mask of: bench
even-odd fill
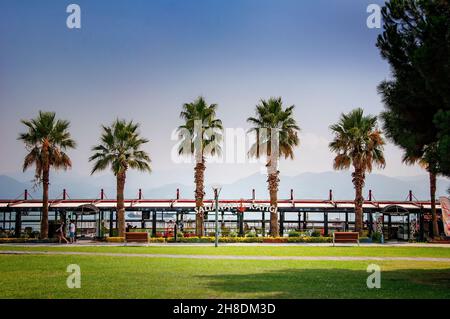
[[[357,232],[334,232],[333,235],[333,246],[335,246],[335,243],[357,243],[359,247],[359,233]]]
[[[132,242],[137,242],[148,243],[148,233],[146,232],[126,232],[125,235],[125,243]]]

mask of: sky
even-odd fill
[[[332,137],[328,126],[337,121],[341,113],[360,106],[368,113],[377,115],[384,109],[375,87],[389,76],[389,66],[381,57],[374,43],[381,29],[369,29],[366,24],[368,4],[383,2],[374,0],[139,0],[123,1],[1,0],[0,5],[0,146],[1,151],[0,174],[15,174],[20,171],[26,151],[17,137],[25,129],[19,120],[34,118],[40,110],[56,111],[58,117],[71,121],[71,132],[79,147],[69,152],[74,167],[67,176],[89,176],[92,165],[88,161],[91,147],[98,142],[101,124],[108,124],[118,117],[141,122],[141,134],[151,141],[143,148],[151,154],[153,171],[159,176],[170,175],[173,180],[181,177],[191,179],[193,165],[176,161],[172,154],[177,142],[173,140],[173,131],[182,123],[179,117],[181,106],[201,95],[210,103],[219,104],[218,115],[228,129],[249,129],[246,119],[254,114],[254,108],[260,99],[281,96],[285,105],[295,105],[295,117],[301,129],[300,137],[301,145],[296,149],[294,161],[280,161],[281,174],[292,175],[307,172],[323,172],[332,170],[332,157],[327,145]],[[206,177],[210,183],[230,183],[256,172],[263,172],[261,163],[208,163]],[[385,147],[386,169],[376,172],[391,176],[413,176],[425,173],[418,167],[408,167],[401,163],[402,151],[390,143]],[[66,8],[72,2],[81,7],[81,29],[68,29]],[[151,184],[166,184],[170,179],[160,178]],[[152,176],[142,175],[143,184]]]

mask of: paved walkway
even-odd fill
[[[450,262],[450,258],[417,257],[369,257],[363,256],[359,257],[347,256],[246,256],[224,255],[200,255],[178,254],[144,254],[120,253],[81,252],[55,251],[23,251],[6,250],[0,251],[0,255],[69,255],[92,256],[123,257],[156,258],[208,259],[227,260],[288,260],[311,261],[416,261],[439,262]]]

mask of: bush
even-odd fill
[[[249,238],[251,237],[252,239],[253,237],[257,237],[256,233],[248,232],[250,233],[248,233],[244,236]]]
[[[321,235],[320,231],[316,230],[313,230],[311,233],[311,237],[320,237]]]
[[[263,239],[263,243],[286,243],[288,242],[288,238],[284,237],[266,237],[264,238]]]
[[[300,237],[289,237],[288,240],[289,243],[331,243],[332,241],[332,237],[318,237],[306,236],[302,236]]]
[[[164,238],[149,238],[148,241],[148,243],[162,243],[166,242]]]
[[[382,235],[380,232],[374,232],[372,235],[372,241],[377,243],[381,243]]]
[[[0,243],[55,243],[59,241],[55,238],[44,239],[44,240],[33,238],[0,238]]]
[[[125,238],[123,237],[107,237],[106,240],[107,242],[116,243],[120,243],[125,241]]]
[[[125,238],[123,237],[107,237],[106,240],[106,242],[115,243],[123,243],[125,242]],[[165,241],[165,239],[163,238],[149,238],[148,241],[148,243],[164,243]]]
[[[303,234],[301,232],[295,231],[289,231],[288,236],[289,237],[299,237]]]
[[[230,229],[227,227],[222,227],[221,229],[221,233],[224,237],[228,237],[230,234]]]

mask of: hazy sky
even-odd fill
[[[296,104],[295,116],[301,128],[301,147],[297,150],[295,161],[281,163],[282,174],[293,175],[304,172],[332,171],[332,157],[327,146],[330,139],[329,125],[338,120],[340,113],[362,106],[368,113],[378,114],[383,108],[375,87],[389,75],[389,66],[381,59],[374,42],[380,30],[366,28],[367,4],[382,2],[373,0],[200,0],[104,1],[56,0],[34,1],[2,0],[0,4],[0,147],[1,151],[0,174],[19,171],[25,151],[17,136],[24,129],[19,120],[34,117],[40,109],[56,111],[58,116],[72,121],[71,131],[79,146],[69,153],[74,162],[72,174],[88,175],[91,167],[87,160],[92,146],[97,142],[101,123],[109,123],[117,117],[136,120],[142,123],[142,134],[151,141],[146,148],[151,154],[154,172],[167,172],[192,175],[192,165],[173,163],[171,151],[175,144],[170,134],[180,124],[179,113],[182,104],[202,95],[211,103],[219,103],[218,115],[226,127],[247,129],[246,118],[253,114],[255,105],[261,97],[281,96],[286,105]],[[260,170],[260,164],[208,165],[207,178],[211,181],[230,182]],[[386,148],[387,166],[382,173],[391,176],[424,174],[419,168],[401,165],[401,151],[389,144]],[[66,6],[71,3],[80,4],[82,27],[79,31],[66,28]]]

